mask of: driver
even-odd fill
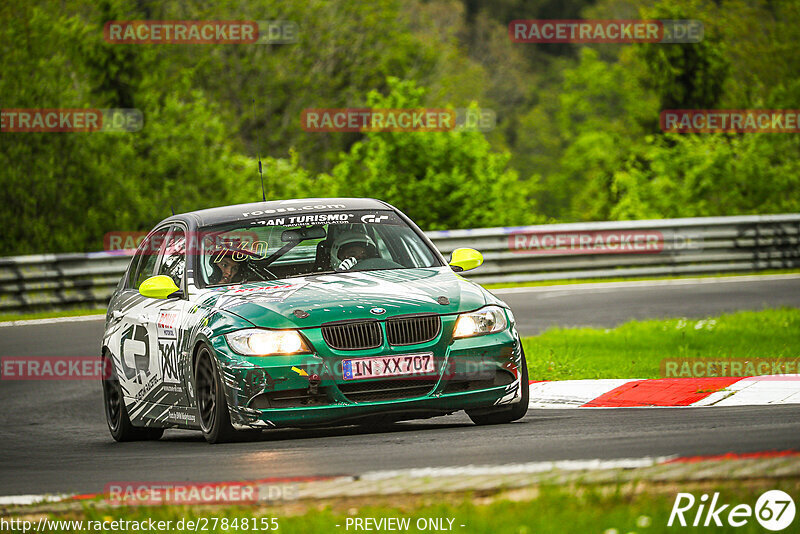
[[[240,263],[236,262],[231,256],[226,256],[219,260],[217,264],[221,271],[221,275],[219,283],[226,284],[234,283],[234,279],[238,277],[240,269]]]
[[[233,256],[236,251],[226,247],[223,251],[214,254],[211,259],[212,272],[209,278],[210,283],[214,285],[221,284],[233,284],[242,282],[244,275],[243,263],[235,260]]]
[[[358,263],[366,259],[379,257],[374,241],[367,235],[355,232],[347,232],[337,239],[331,251],[332,261],[334,268],[338,271],[345,271],[350,269]]]

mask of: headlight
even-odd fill
[[[303,338],[296,330],[275,330],[247,329],[233,332],[225,335],[227,342],[234,351],[242,355],[253,356],[280,355],[304,353],[311,352]]]
[[[454,332],[454,338],[462,338],[489,334],[499,332],[505,329],[507,325],[506,317],[502,308],[495,306],[488,306],[477,311],[460,315],[457,320]]]

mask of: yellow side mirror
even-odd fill
[[[142,282],[139,288],[139,293],[145,297],[160,299],[166,299],[175,293],[180,291],[171,277],[164,275],[158,275],[149,278]]]
[[[469,248],[459,248],[452,251],[449,265],[454,268],[453,270],[458,272],[463,271],[467,271],[479,267],[484,261],[482,254],[476,250]]]

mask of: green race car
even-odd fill
[[[210,443],[230,441],[239,429],[351,424],[371,424],[446,415],[463,409],[476,424],[507,423],[524,417],[528,406],[528,375],[521,343],[510,307],[487,291],[457,274],[481,265],[483,257],[471,248],[456,249],[448,263],[418,227],[400,211],[379,200],[335,198],[274,201],[209,209],[169,217],[157,225],[141,243],[110,301],[101,351],[106,371],[103,383],[105,413],[114,440],[158,439],[166,428],[198,429]]]

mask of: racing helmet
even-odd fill
[[[373,239],[369,236],[360,232],[351,230],[344,233],[335,240],[331,248],[331,265],[333,269],[337,269],[343,260],[338,257],[339,251],[347,245],[360,244],[367,250],[369,255],[373,257],[378,257],[377,248]]]

